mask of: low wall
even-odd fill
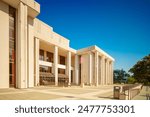
[[[142,84],[137,84],[133,85],[130,85],[122,86],[122,90],[121,95],[123,96],[120,96],[120,99],[124,98],[122,99],[126,100],[130,100],[140,93],[140,92],[142,88]]]
[[[130,100],[140,93],[141,90],[143,85],[141,84],[133,84],[135,85],[131,84],[133,85],[128,85],[120,86],[119,96],[118,99],[123,100]]]

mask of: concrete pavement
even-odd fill
[[[79,87],[81,86],[63,87],[55,87],[43,86],[26,89],[16,89],[12,88],[6,89],[0,89],[0,100],[111,100],[113,96],[113,85],[108,85],[110,86],[97,86],[99,87],[91,86],[86,86],[83,88]]]

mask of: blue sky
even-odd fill
[[[41,12],[38,18],[54,28],[54,31],[62,35],[70,40],[70,46],[73,48],[78,49],[86,47],[92,45],[97,45],[102,49],[115,58],[115,63],[114,65],[115,69],[123,69],[127,71],[132,67],[135,63],[146,55],[150,54],[150,0],[36,0],[41,6]]]

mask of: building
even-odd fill
[[[59,83],[65,81],[62,79],[68,79],[67,83],[71,85],[73,84],[80,85],[102,85],[113,84],[113,65],[114,59],[98,47],[94,46],[89,47],[79,50],[72,49],[69,45],[69,40],[60,35],[53,31],[53,28],[44,23],[35,17],[40,13],[40,5],[36,1],[32,0],[0,0],[0,88],[7,88],[11,87],[22,88],[27,88],[42,85],[50,82],[52,84],[57,86]]]

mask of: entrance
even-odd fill
[[[15,87],[16,85],[16,73],[15,75],[16,71],[16,68],[15,65],[16,67],[15,63],[16,57],[15,52],[16,54],[15,49],[15,41],[16,43],[15,34],[15,9],[11,7],[9,7],[9,83],[10,87]]]

